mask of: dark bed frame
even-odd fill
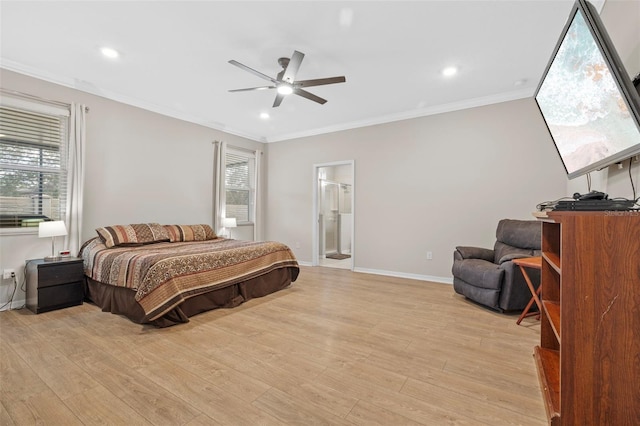
[[[200,313],[219,308],[233,308],[248,300],[268,295],[288,287],[297,277],[300,270],[296,267],[287,267],[274,270],[266,274],[202,294],[190,297],[157,319],[150,321],[145,321],[145,314],[141,307],[135,299],[136,290],[102,283],[85,276],[85,299],[99,306],[103,311],[123,315],[136,323],[153,325],[157,327],[167,327],[178,324],[189,322],[189,318]]]

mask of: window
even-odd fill
[[[226,151],[225,160],[225,217],[230,218],[236,218],[237,223],[255,223],[255,198],[256,176],[256,168],[255,153],[236,149],[228,147]]]
[[[57,220],[65,220],[67,175],[67,134],[69,110],[61,107],[45,105],[20,99],[11,102],[11,98],[4,97],[0,106],[0,228],[11,228],[37,226],[40,221],[48,219]]]

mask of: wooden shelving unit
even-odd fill
[[[541,284],[542,288],[541,336],[540,345],[533,350],[549,424],[556,425],[640,425],[640,297],[640,212],[551,212],[543,223]]]

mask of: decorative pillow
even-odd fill
[[[217,237],[211,226],[206,224],[199,224],[195,225],[164,225],[171,242],[178,242],[201,241],[216,239]]]
[[[164,226],[157,223],[144,223],[142,224],[118,225],[103,227],[96,229],[98,234],[108,248],[119,246],[130,246],[147,244],[171,240]]]

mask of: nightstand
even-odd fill
[[[26,264],[26,302],[27,308],[37,314],[44,312],[82,304],[84,297],[84,273],[83,262],[81,258],[70,257],[55,261],[46,261],[42,259],[29,260]]]

